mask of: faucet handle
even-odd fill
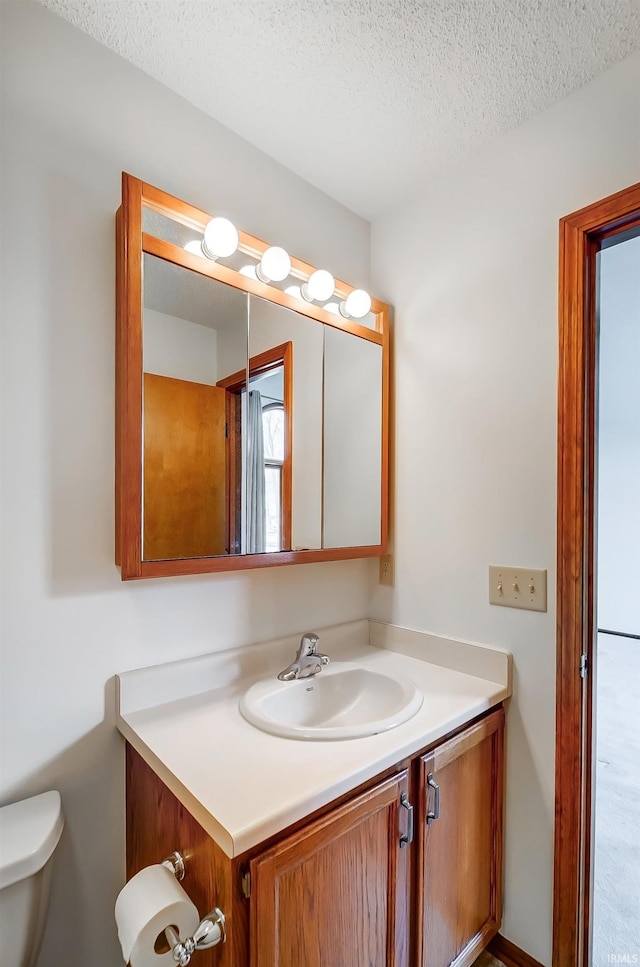
[[[321,653],[317,649],[317,645],[320,639],[317,634],[310,632],[304,634],[301,640],[299,653],[299,657],[315,657],[319,659],[321,666],[325,666],[329,664],[330,660],[329,656]]]
[[[301,639],[300,646],[298,654],[298,658],[312,656],[316,654],[316,648],[319,641],[320,640],[318,635],[312,632],[308,632],[303,635]]]

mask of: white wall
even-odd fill
[[[553,107],[432,180],[400,210],[374,223],[372,239],[373,290],[395,306],[395,430],[396,468],[393,514],[397,588],[375,590],[373,616],[422,630],[491,643],[511,649],[515,657],[515,695],[508,714],[505,935],[543,963],[550,964],[554,786],[557,291],[558,218],[638,181],[640,152],[638,113],[640,58],[638,53]],[[549,568],[549,612],[544,614],[488,606],[488,563]]]
[[[6,802],[53,786],[61,789],[67,820],[54,880],[52,910],[38,967],[59,967],[65,953],[81,967],[112,967],[121,962],[112,915],[114,898],[124,879],[124,787],[122,742],[114,727],[113,674],[121,670],[215,650],[368,614],[370,562],[346,562],[122,584],[113,561],[114,322],[114,213],[120,201],[120,172],[126,170],[207,210],[222,210],[240,226],[358,285],[368,286],[369,228],[367,224],[36,3],[0,3],[2,12],[3,318],[3,624],[1,801]]]
[[[217,330],[145,307],[143,311],[143,372],[211,385],[217,382]]]
[[[598,507],[598,628],[640,636],[640,287],[640,236],[604,250],[600,255],[599,340]]]

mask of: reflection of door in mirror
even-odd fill
[[[292,442],[293,409],[292,402],[293,370],[293,347],[290,341],[270,348],[249,358],[249,393],[247,397],[247,374],[245,370],[237,372],[219,382],[229,398],[237,400],[236,421],[243,410],[246,414],[245,446],[242,452],[243,474],[238,463],[237,475],[244,480],[244,520],[242,553],[260,553],[288,550],[291,546]],[[241,435],[230,422],[230,438]]]
[[[282,547],[296,550],[321,548],[322,524],[322,463],[323,327],[318,322],[290,309],[251,295],[250,300],[249,350],[252,360],[276,344],[288,344],[291,348],[292,377],[290,381],[290,404],[286,411],[291,413],[291,419],[285,421],[290,443],[284,451],[290,455],[290,488],[289,493],[290,521],[289,542]],[[273,485],[277,484],[276,469],[269,470]]]
[[[225,554],[225,489],[218,469],[225,464],[225,392],[218,387],[144,372],[144,558],[154,560]]]
[[[218,386],[220,377],[246,366],[247,337],[246,296],[238,290],[145,253],[144,262],[143,366],[144,378],[143,431],[143,558],[150,561],[240,553],[241,538],[240,483],[242,421],[239,399]],[[230,425],[239,438],[230,438]]]

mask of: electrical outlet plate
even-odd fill
[[[533,569],[499,566],[489,566],[489,603],[502,606],[543,612],[547,612],[547,569]]]
[[[393,587],[394,585],[394,569],[393,556],[389,554],[381,557],[380,560],[380,574],[379,581],[381,585]]]

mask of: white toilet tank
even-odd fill
[[[33,967],[38,954],[47,914],[54,851],[60,838],[64,823],[60,794],[56,791],[50,791],[0,808],[0,935],[2,939],[2,967]]]

